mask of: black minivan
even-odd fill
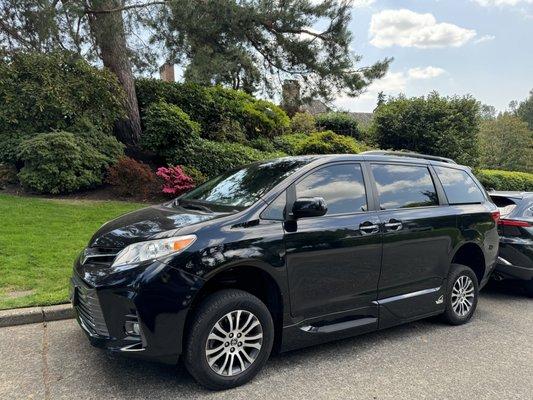
[[[454,326],[469,321],[476,308],[479,289],[485,284],[495,264],[498,251],[497,221],[500,213],[467,167],[457,165],[452,160],[406,153],[368,152],[362,154],[290,157],[255,163],[226,173],[169,202],[130,213],[102,225],[75,262],[72,280],[72,300],[78,321],[92,343],[111,351],[175,364],[180,356],[193,378],[210,389],[226,389],[249,381],[264,365],[272,351],[285,351],[380,329],[439,314]]]

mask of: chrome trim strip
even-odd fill
[[[375,301],[372,303],[380,305],[385,304],[396,301],[414,297],[418,296],[432,293],[437,292],[442,288],[440,287],[436,287],[438,288],[432,288],[404,294],[387,298]]]
[[[500,256],[498,256],[497,261],[502,264],[504,265],[511,266],[512,266],[512,263],[511,263],[505,259]]]

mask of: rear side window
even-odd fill
[[[367,210],[367,201],[362,171],[360,164],[337,164],[322,168],[309,174],[296,184],[296,194],[297,198],[308,197],[323,197],[328,207],[327,215],[353,213]]]
[[[449,204],[459,204],[482,203],[486,200],[481,190],[468,173],[462,170],[436,166],[434,167],[441,182],[448,200]]]
[[[438,205],[438,198],[434,184],[430,173],[427,167],[423,166],[391,164],[372,164],[371,168],[378,191],[380,206],[381,209],[395,209]]]

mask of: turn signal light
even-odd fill
[[[496,224],[498,224],[500,219],[500,211],[492,211],[491,214],[493,219]]]

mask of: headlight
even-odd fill
[[[195,235],[184,236],[147,241],[131,244],[118,253],[112,265],[113,267],[131,264],[137,264],[146,261],[152,260],[181,252],[193,244],[196,239]]]

